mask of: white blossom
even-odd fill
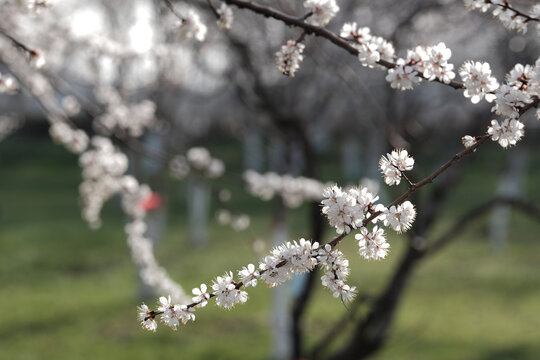
[[[425,63],[423,76],[432,81],[437,79],[445,83],[449,83],[455,77],[455,73],[452,71],[454,66],[447,62],[451,56],[451,51],[442,41],[436,45],[425,48],[428,59]]]
[[[73,128],[64,121],[59,120],[57,121],[53,121],[49,129],[49,133],[54,142],[61,144],[67,148],[70,151],[74,153],[79,154],[86,150],[89,143],[89,139],[86,133],[82,130]]]
[[[247,287],[251,286],[255,287],[257,284],[257,280],[260,276],[259,272],[253,264],[248,264],[248,266],[243,268],[239,271],[238,275],[243,284]]]
[[[196,316],[192,315],[193,309],[189,309],[184,305],[178,305],[172,304],[170,296],[166,297],[163,296],[159,298],[158,309],[159,312],[162,312],[161,317],[162,322],[166,325],[170,327],[175,330],[179,324],[179,320],[180,321],[185,324],[189,320],[194,320]]]
[[[412,203],[406,200],[405,202],[396,206],[392,206],[386,210],[383,214],[383,220],[385,226],[389,226],[393,229],[398,232],[404,232],[408,230],[412,225],[415,219],[416,215],[416,211]]]
[[[335,16],[339,10],[335,0],[305,0],[303,5],[311,14],[305,21],[309,24],[317,26],[324,26],[330,22]]]
[[[387,81],[390,82],[392,88],[400,90],[409,90],[413,88],[415,84],[419,83],[421,80],[421,78],[417,76],[418,74],[412,66],[407,65],[403,59],[399,59],[396,64],[396,67],[389,69],[386,78]]]
[[[355,234],[355,239],[358,240],[359,250],[359,254],[366,259],[370,260],[371,259],[375,260],[384,259],[387,255],[390,244],[387,243],[385,238],[383,229],[375,226],[370,233],[367,228],[363,227],[360,230],[360,234]]]
[[[381,156],[379,163],[379,167],[384,177],[386,184],[391,185],[397,185],[400,183],[402,175],[401,172],[406,171],[412,170],[414,163],[414,159],[410,156],[408,154],[407,150],[401,149],[397,149],[389,153],[385,156]]]
[[[497,97],[491,93],[498,89],[499,85],[496,79],[491,74],[490,64],[486,63],[468,61],[463,64],[459,70],[459,73],[463,81],[465,87],[464,94],[465,97],[470,98],[472,103],[477,104],[484,96],[488,102],[492,102]]]
[[[491,6],[491,5],[490,1],[482,0],[464,0],[464,3],[466,7],[470,10],[475,10],[477,9],[483,12],[486,12]]]
[[[223,275],[221,278],[219,275],[213,283],[212,288],[216,297],[216,304],[220,307],[228,309],[232,308],[235,304],[240,303],[245,303],[247,300],[247,292],[241,290],[236,288],[236,284],[233,279],[233,275],[231,271]]]
[[[138,318],[140,322],[142,327],[147,330],[155,332],[157,328],[157,322],[156,322],[151,310],[149,310],[148,306],[143,303],[142,305],[138,307]]]
[[[375,66],[380,61],[381,57],[379,50],[379,46],[375,43],[365,43],[357,46],[358,52],[358,57],[363,66],[366,66],[371,68]]]
[[[276,59],[276,64],[280,72],[289,77],[294,77],[296,71],[298,70],[303,59],[302,53],[305,47],[305,45],[299,42],[292,40],[288,40],[286,45],[281,46],[280,50],[275,53]]]
[[[417,46],[413,49],[407,50],[407,56],[405,62],[420,74],[424,74],[425,64],[428,60],[429,62],[429,57],[426,51],[426,47],[421,46]]]
[[[501,124],[496,120],[491,120],[491,126],[488,127],[488,133],[493,141],[498,141],[500,145],[504,148],[509,146],[514,145],[523,137],[524,133],[524,125],[519,121],[515,119],[504,119]]]
[[[519,113],[518,108],[523,106],[528,103],[532,102],[532,98],[528,94],[521,91],[509,85],[503,84],[499,88],[496,92],[495,106],[491,109],[497,114],[509,118],[515,119],[515,118],[519,117]]]
[[[468,135],[462,137],[462,142],[466,149],[476,144],[477,142],[476,138]]]
[[[368,27],[357,28],[357,22],[348,22],[350,23],[345,23],[342,27],[340,31],[340,36],[345,39],[354,41],[359,44],[367,43],[371,40],[372,36]]]
[[[331,245],[327,244],[319,250],[317,260],[321,267],[327,271],[325,273],[321,278],[323,286],[328,287],[333,294],[334,297],[340,297],[343,302],[353,300],[357,288],[348,286],[345,282],[350,272],[348,260],[344,258],[342,252],[336,249],[332,249]]]
[[[354,198],[350,197],[348,193],[341,191],[343,190],[335,185],[324,190],[323,194],[324,200],[321,202],[323,206],[322,213],[326,215],[331,226],[335,227],[338,234],[349,233],[353,224],[353,220],[356,211],[354,207],[356,202]]]
[[[224,3],[222,3],[220,7],[217,11],[219,18],[217,21],[219,27],[223,29],[230,29],[234,20],[234,14],[231,7],[230,7]]]
[[[524,65],[517,63],[513,68],[506,76],[506,80],[508,85],[512,86],[518,89],[526,89],[532,77],[536,75],[532,66],[530,65]]]
[[[205,307],[207,304],[209,297],[210,299],[210,295],[207,291],[207,287],[205,284],[201,284],[199,288],[193,288],[192,290],[192,294],[195,295],[192,299],[192,300],[195,304],[196,302],[198,307]]]
[[[188,39],[193,38],[201,42],[205,40],[206,35],[207,31],[207,27],[202,23],[198,14],[191,9],[187,11],[187,15],[178,23],[178,27],[180,28],[182,36]]]

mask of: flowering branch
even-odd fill
[[[345,50],[351,54],[357,56],[359,55],[359,50],[342,37],[326,29],[326,28],[306,23],[303,18],[299,18],[289,15],[267,6],[260,5],[250,1],[242,0],[220,0],[232,5],[234,5],[240,8],[247,9],[264,16],[265,17],[270,17],[281,21],[287,25],[302,28],[307,35],[313,35],[325,38],[339,47]],[[438,79],[433,80],[449,86],[455,89],[463,89],[465,84],[455,81],[443,82],[442,80]],[[396,67],[396,63],[382,59],[379,59],[376,63],[388,69],[392,69]],[[421,76],[427,79],[423,74]]]

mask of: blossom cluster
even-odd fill
[[[305,47],[303,43],[292,40],[288,40],[286,45],[281,46],[280,50],[275,54],[275,61],[279,71],[285,75],[290,77],[294,77],[296,71],[300,68],[300,64],[303,60],[303,56],[302,54]]]
[[[485,97],[486,101],[491,102],[497,97],[493,93],[499,88],[499,84],[495,77],[491,76],[491,71],[489,63],[483,62],[479,62],[467,61],[460,67],[459,72],[461,78],[462,78],[465,89],[464,92],[464,96],[470,99],[473,104],[478,103],[481,99]]]
[[[331,226],[333,226],[338,234],[347,234],[353,229],[362,228],[364,219],[376,210],[375,202],[378,200],[378,196],[374,195],[366,188],[358,188],[354,187],[344,190],[340,187],[335,185],[325,189],[323,192],[323,199],[321,203],[323,206],[322,213],[326,215]]]
[[[139,103],[133,104],[126,104],[118,92],[110,88],[99,90],[98,97],[107,105],[107,111],[102,115],[94,119],[94,126],[105,134],[109,135],[117,129],[119,129],[134,137],[138,137],[142,136],[145,130],[155,124],[155,113],[156,107],[155,103],[149,100],[145,100]]]
[[[231,7],[228,6],[224,3],[222,3],[219,9],[216,10],[219,17],[217,21],[218,26],[223,29],[230,29],[233,23],[234,19],[234,14]]]
[[[395,58],[395,50],[392,44],[381,37],[372,35],[369,28],[365,27],[359,28],[356,22],[348,22],[343,25],[340,32],[340,36],[351,43],[358,51],[358,57],[363,66],[374,67],[388,68],[386,79],[390,84],[392,88],[403,90],[407,90],[411,89],[424,78],[431,81],[436,80],[449,84],[454,78],[456,74],[453,71],[454,65],[448,62],[451,56],[451,50],[442,42],[432,46],[417,46],[413,49],[408,49],[406,58]],[[381,61],[389,62],[389,64],[381,65]]]
[[[370,29],[366,27],[358,28],[356,21],[343,24],[339,35],[350,42],[358,51],[358,57],[360,61],[364,66],[375,67],[380,60],[390,61],[390,62],[394,60],[395,50],[392,44],[381,37],[371,35]]]
[[[202,22],[198,13],[191,9],[190,9],[185,12],[185,15],[178,21],[177,25],[181,32],[181,34],[184,38],[189,39],[194,38],[199,41],[204,41],[206,37],[207,29],[206,25]]]
[[[470,10],[477,10],[484,12],[491,11],[493,16],[499,20],[506,28],[524,33],[527,31],[527,26],[530,21],[537,21],[537,30],[540,34],[540,24],[538,24],[540,17],[540,4],[533,5],[528,14],[519,12],[508,4],[508,0],[464,0],[465,6]]]
[[[355,234],[355,239],[358,240],[359,254],[363,257],[369,260],[374,259],[372,260],[384,259],[387,255],[390,244],[386,240],[384,233],[384,229],[374,226],[371,232],[365,227],[360,228],[360,233]]]
[[[295,208],[299,206],[305,201],[314,200],[319,202],[322,198],[322,193],[326,185],[317,180],[304,177],[294,177],[290,175],[280,175],[273,172],[269,172],[262,174],[252,170],[249,170],[244,173],[244,178],[249,192],[254,196],[264,200],[270,200],[277,194],[282,198],[286,206],[290,208]]]
[[[306,19],[306,23],[317,26],[324,26],[328,24],[336,15],[339,10],[335,0],[305,0],[303,5],[309,12]]]
[[[82,130],[74,128],[63,121],[50,119],[51,124],[49,129],[49,133],[53,141],[66,147],[70,151],[74,153],[79,154],[86,150],[89,143],[89,139],[86,133]]]
[[[491,111],[505,118],[500,121],[496,120],[492,120],[487,132],[493,141],[498,141],[503,148],[516,144],[524,135],[524,124],[519,121],[520,114],[520,110],[524,107],[540,97],[540,58],[536,60],[535,65],[528,65],[516,64],[513,68],[506,76],[506,82],[495,91],[495,104]],[[537,118],[539,117],[537,111]]]
[[[398,185],[400,182],[404,171],[409,171],[413,169],[414,159],[410,156],[408,154],[407,150],[401,149],[397,149],[389,153],[385,156],[382,156],[379,162],[379,166],[381,171],[384,176],[385,183],[389,185]]]
[[[203,147],[193,147],[188,150],[185,155],[177,155],[169,162],[169,168],[173,176],[177,179],[182,179],[189,175],[192,169],[197,171],[197,173],[209,178],[214,179],[221,177],[225,171],[225,165],[223,161],[217,158],[213,158],[208,150]]]
[[[83,181],[79,188],[81,198],[83,218],[94,228],[100,227],[101,223],[99,216],[103,205],[109,198],[121,190],[123,186],[128,188],[131,181],[131,177],[127,178],[123,177],[128,167],[128,161],[127,156],[116,149],[109,138],[98,136],[94,136],[91,140],[91,148],[80,155],[79,160],[79,164],[82,168]]]

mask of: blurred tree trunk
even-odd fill
[[[346,136],[343,141],[341,146],[342,156],[342,167],[345,178],[349,181],[357,182],[361,175],[362,162],[360,142],[356,136]]]
[[[210,203],[210,189],[209,185],[202,181],[190,180],[187,187],[187,200],[189,220],[190,240],[193,245],[199,246],[205,244],[208,239],[208,223]]]
[[[264,167],[263,138],[258,128],[253,127],[249,127],[245,132],[243,137],[244,159],[244,170],[254,170],[258,172],[262,171]]]
[[[506,170],[501,176],[497,191],[497,195],[501,197],[513,197],[517,198],[520,194],[521,184],[525,175],[527,170],[528,154],[525,146],[521,146],[512,150],[509,154]],[[490,245],[493,252],[500,252],[504,250],[507,244],[511,211],[510,206],[500,206],[493,209],[491,214],[490,233]]]

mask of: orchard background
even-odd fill
[[[539,143],[538,94],[531,93],[532,108],[518,111],[526,127],[524,139],[504,149],[490,138],[408,199],[416,207],[417,217],[408,233],[386,232],[390,249],[384,260],[367,260],[360,256],[354,230],[338,244],[351,266],[348,284],[357,288],[356,300],[343,303],[320,285],[321,270],[296,277],[273,290],[261,285],[248,289],[249,301],[225,312],[212,302],[196,313],[196,321],[172,331],[160,323],[157,333],[142,331],[135,311],[143,301],[153,309],[157,298],[179,289],[162,278],[161,268],[187,293],[225,273],[259,261],[277,244],[303,238],[326,244],[337,236],[321,211],[320,197],[303,193],[320,186],[311,182],[286,182],[301,176],[328,184],[367,186],[387,205],[411,188],[406,181],[389,188],[379,170],[380,157],[404,147],[416,161],[409,176],[413,182],[427,177],[463,148],[463,135],[482,137],[495,116],[486,100],[474,105],[460,90],[425,80],[409,92],[390,87],[386,71],[362,66],[360,60],[324,38],[245,9],[221,7],[220,1],[97,1],[90,3],[66,1],[0,1],[0,270],[4,315],[0,325],[0,357],[8,359],[182,358],[197,359],[267,358],[482,359],[537,359],[540,355],[540,254]],[[392,43],[398,56],[405,57],[407,49],[444,43],[450,50],[456,81],[460,81],[459,69],[466,60],[487,61],[500,85],[517,63],[534,65],[539,53],[537,1],[491,2],[466,1],[467,6],[490,5],[488,13],[469,11],[462,1],[338,1],[339,10],[328,24],[314,24],[339,36],[343,23],[354,21]],[[138,182],[82,187],[81,167],[90,168],[104,159],[79,160],[87,139],[97,135],[108,138],[116,151],[125,155],[125,172]],[[290,1],[260,1],[256,3],[309,25],[309,5]],[[276,53],[291,38],[305,46],[299,68],[285,72]],[[509,21],[506,29],[488,14],[506,5],[529,16],[527,32]],[[140,244],[128,226],[135,219],[144,219],[152,255],[134,250]],[[257,191],[250,187],[246,171],[279,173]],[[100,218],[92,211],[101,198],[106,201]],[[353,343],[362,343],[362,350],[347,351]],[[51,141],[51,136],[76,154]],[[90,181],[98,185],[102,173]],[[269,191],[277,183],[282,190]]]

